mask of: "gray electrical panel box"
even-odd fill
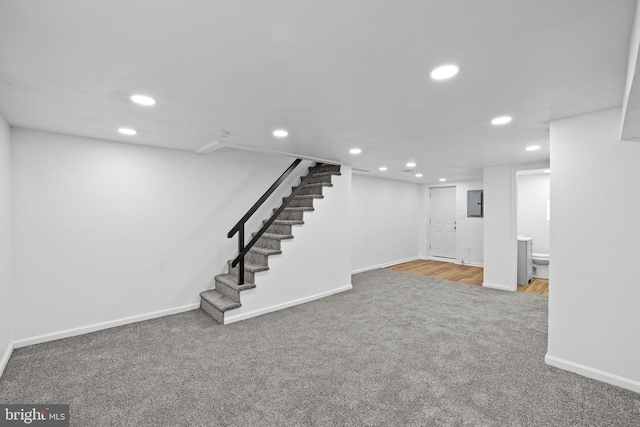
[[[468,190],[467,195],[467,217],[483,217],[483,190]]]

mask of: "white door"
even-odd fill
[[[439,187],[435,188],[431,188],[430,208],[431,216],[430,224],[431,234],[430,255],[435,257],[456,258],[456,187]]]

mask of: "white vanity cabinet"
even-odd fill
[[[528,237],[518,237],[518,253],[517,276],[517,283],[523,285],[528,285],[533,275],[532,248],[532,238]]]

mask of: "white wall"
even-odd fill
[[[512,166],[499,166],[484,168],[484,237],[484,273],[483,286],[512,291],[517,289],[516,279],[517,265],[517,244],[515,224],[515,172]]]
[[[420,219],[420,254],[422,258],[429,258],[430,232],[429,222],[430,216],[430,192],[432,187],[443,187],[456,186],[456,262],[460,263],[464,260],[465,264],[483,266],[483,234],[484,218],[467,218],[467,190],[479,190],[483,189],[483,184],[482,180],[476,180],[474,181],[455,182],[438,185],[420,185],[421,199],[421,207],[422,213]]]
[[[541,174],[533,174],[519,175],[517,178],[517,197],[518,201],[517,208],[517,233],[533,238],[533,253],[540,253],[549,254],[550,240],[550,221],[547,220],[547,202],[550,197],[550,174],[539,173]]]
[[[225,324],[284,308],[351,289],[351,236],[350,232],[351,220],[350,207],[352,174],[349,166],[341,166],[341,175],[332,177],[333,187],[325,187],[323,191],[324,199],[314,199],[314,211],[304,213],[304,225],[293,226],[293,239],[281,241],[282,254],[269,257],[269,270],[257,273],[255,278],[256,288],[244,291],[241,295],[242,307],[225,313]]]
[[[410,183],[354,174],[352,180],[351,208],[352,212],[351,232],[352,240],[352,272],[358,272],[419,258],[419,227],[421,208],[419,184]]]
[[[640,211],[640,142],[619,141],[620,109],[615,109],[551,122],[551,144],[552,176],[551,199],[553,219],[551,225],[553,267],[550,272],[548,363],[636,391],[640,393],[640,291],[638,269],[640,230],[638,215]]]
[[[214,275],[225,270],[227,261],[237,252],[237,239],[227,239],[226,233],[293,160],[288,158],[224,149],[207,156],[15,128],[11,130],[12,153],[14,256],[14,287],[15,329],[13,338],[18,346],[80,333],[154,316],[197,307],[200,292],[210,287]]]
[[[10,285],[11,281],[11,170],[10,127],[0,113],[0,376],[2,373],[12,351],[12,333],[10,328],[13,323],[11,317]]]

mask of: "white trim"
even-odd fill
[[[0,377],[2,376],[14,349],[14,344],[10,342],[5,351],[0,359]]]
[[[492,284],[484,282],[482,285],[483,287],[500,290],[507,291],[516,291],[516,289],[512,289],[511,287],[506,285],[502,285]]]
[[[352,270],[351,274],[355,274],[376,269],[383,268],[390,266],[407,262],[414,261],[420,259],[425,259],[418,256],[414,257],[412,257],[400,260],[398,260],[391,262],[384,263],[367,267],[354,270]]]
[[[194,154],[206,155],[225,147],[224,143],[216,140],[201,147],[195,151],[194,150]]]
[[[429,256],[428,259],[431,260],[443,262],[454,263],[459,263],[459,261],[455,258],[449,258],[434,256]]]
[[[14,348],[19,348],[50,341],[89,333],[101,330],[156,318],[192,310],[199,308],[200,304],[196,303],[174,308],[143,314],[95,324],[37,336],[18,340],[13,343]]]
[[[224,323],[225,325],[255,317],[265,314],[301,304],[326,297],[331,295],[350,290],[352,289],[352,285],[350,283],[349,285],[339,288],[291,301],[260,309],[250,312],[233,316],[224,316]]]
[[[590,378],[627,389],[640,394],[640,382],[583,365],[552,356],[547,353],[545,356],[545,363],[551,366],[578,374]]]
[[[456,260],[455,262],[456,264],[465,266],[482,267],[483,269],[483,263],[472,262],[466,261],[465,261],[464,265],[460,260]]]
[[[296,158],[300,158],[306,160],[323,163],[335,165],[341,165],[340,161],[320,158],[302,155],[297,153],[291,153],[291,152],[268,149],[262,147],[226,142],[221,143],[226,147],[242,150],[254,152],[273,154],[280,155],[288,157]]]

